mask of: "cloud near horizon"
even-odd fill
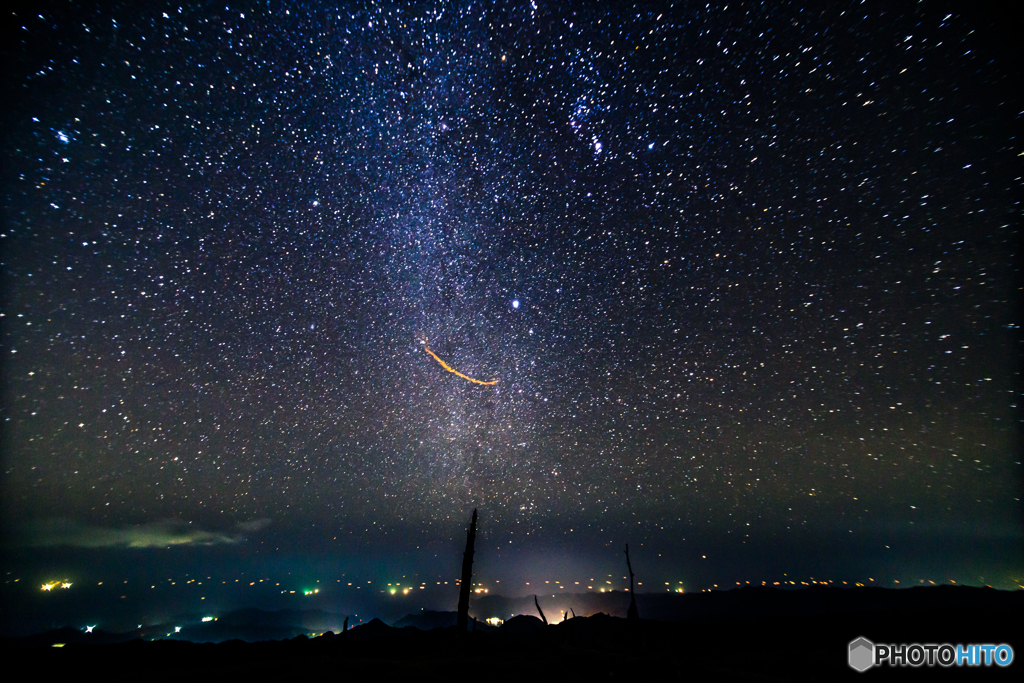
[[[242,543],[246,538],[244,533],[228,533],[201,529],[191,523],[177,520],[165,520],[116,528],[94,526],[67,519],[51,519],[28,524],[19,535],[20,545],[31,547],[53,547],[64,546],[84,548],[107,548],[111,547],[152,548],[190,545],[205,546]],[[236,526],[242,532],[255,532],[270,524],[270,519],[257,519],[241,523]]]

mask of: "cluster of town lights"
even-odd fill
[[[871,577],[864,581],[851,581],[823,580],[812,577],[806,580],[793,580],[784,575],[781,580],[735,582],[736,587],[756,585],[771,587],[831,586],[862,587],[882,584]],[[605,593],[617,590],[630,591],[629,587],[616,588],[614,575],[607,575],[607,579],[569,582],[545,580],[543,587],[562,591],[576,589]],[[407,595],[416,590],[425,590],[430,587],[426,581],[409,584],[390,583],[380,592],[392,595]],[[39,589],[44,592],[52,592],[55,588],[68,589],[74,584],[67,580],[44,582]],[[183,584],[187,586],[203,586],[204,582],[196,578],[176,581],[169,578],[166,584],[173,586]],[[309,596],[319,593],[319,588],[292,590],[286,588],[279,591],[283,594],[297,594]],[[665,592],[684,593],[681,581],[673,583],[664,582]],[[280,588],[281,583],[265,578],[246,582],[251,588],[265,583]],[[361,586],[351,581],[344,583],[344,579],[338,579],[336,583],[359,589],[372,587],[373,581],[367,581]],[[483,583],[473,582],[472,593],[477,594],[488,594],[489,590]],[[731,584],[715,584],[700,591],[704,592],[728,588]],[[937,585],[941,582],[921,578],[917,583],[923,585]],[[460,585],[460,581],[436,581],[437,586]],[[906,583],[894,579],[891,584],[901,587],[914,582]],[[644,582],[637,582],[637,590],[643,591]],[[957,584],[956,580],[948,579],[949,584]],[[159,585],[153,584],[149,588],[158,589]],[[231,585],[226,579],[220,584]],[[530,587],[532,582],[525,582],[525,587]],[[101,586],[105,583],[101,581],[95,585]],[[237,578],[234,583],[242,583]],[[533,584],[540,585],[540,581]]]

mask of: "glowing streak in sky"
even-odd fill
[[[483,381],[472,378],[452,368],[426,346],[425,339],[423,342],[425,351],[429,354],[446,370],[468,381],[482,385],[493,385],[497,383],[497,379],[490,381]]]

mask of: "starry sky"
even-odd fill
[[[1024,579],[1020,426],[1020,66],[994,15],[936,3],[488,3],[223,3],[26,3],[5,17],[2,266],[2,512],[8,577],[33,557],[64,564],[145,553],[155,565],[215,558],[217,566],[333,557],[371,573],[424,562],[454,577],[470,511],[479,508],[483,570],[521,580],[554,567],[565,574],[606,561],[619,573],[625,542],[645,567],[702,588],[729,579],[849,575],[850,580],[945,580],[1008,587]]]

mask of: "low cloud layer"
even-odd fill
[[[260,530],[271,524],[271,520],[267,518],[259,518],[251,521],[239,523],[237,526],[240,530],[248,532],[255,532]]]
[[[54,547],[61,546],[87,548],[125,547],[132,548],[151,548],[189,545],[208,546],[223,544],[236,544],[245,540],[246,532],[255,532],[269,524],[271,520],[259,519],[237,524],[238,534],[204,530],[191,523],[174,520],[162,520],[145,524],[113,528],[93,526],[66,519],[55,519],[32,523],[23,530],[20,544],[32,547]]]

